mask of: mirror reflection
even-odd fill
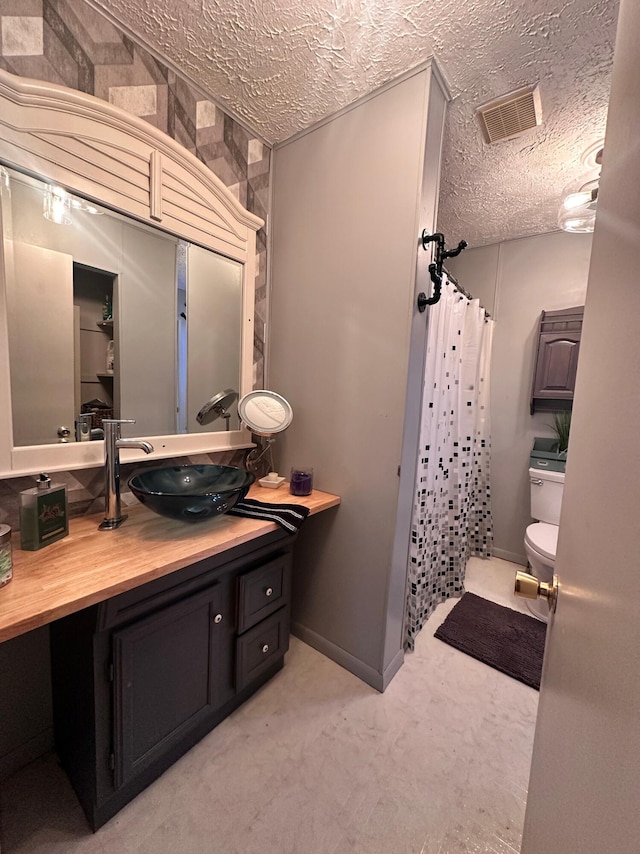
[[[229,418],[205,425],[196,420],[201,407],[220,390],[240,388],[241,358],[242,264],[152,228],[8,168],[1,189],[14,446],[21,446],[102,439],[101,418],[135,418],[122,435],[166,435],[240,428],[236,404],[228,409]]]

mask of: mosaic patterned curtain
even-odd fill
[[[494,322],[486,319],[478,300],[468,301],[444,278],[441,301],[430,309],[426,356],[420,446],[411,534],[405,631],[405,648],[412,651],[416,636],[438,603],[463,593],[466,564],[469,556],[491,557],[492,527],[489,477],[490,469],[489,367]]]

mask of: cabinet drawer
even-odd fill
[[[280,558],[291,559],[292,544],[289,540],[283,543],[281,538],[290,538],[286,533],[273,532],[260,538],[261,546],[257,547],[255,542],[248,542],[175,571],[110,598],[97,606],[97,630],[102,631],[121,626],[182,599],[209,586],[224,575],[237,577],[239,573],[268,566]],[[237,617],[234,610],[233,621]]]
[[[238,578],[238,633],[242,633],[256,624],[288,603],[288,590],[291,559],[289,555],[284,555]]]
[[[288,608],[284,607],[237,639],[236,648],[236,690],[240,691],[258,677],[289,649],[289,617]]]

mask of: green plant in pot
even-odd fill
[[[558,445],[558,456],[566,456],[568,446],[571,421],[571,410],[564,410],[559,412],[554,413],[553,420],[553,424],[548,425],[555,433]]]

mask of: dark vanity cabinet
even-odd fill
[[[280,669],[288,646],[292,537],[278,531],[167,575],[58,621],[51,625],[55,747],[93,829],[97,829]]]
[[[552,412],[571,408],[573,400],[584,310],[584,306],[554,311],[543,311],[540,316],[530,410],[532,415],[535,411]]]

